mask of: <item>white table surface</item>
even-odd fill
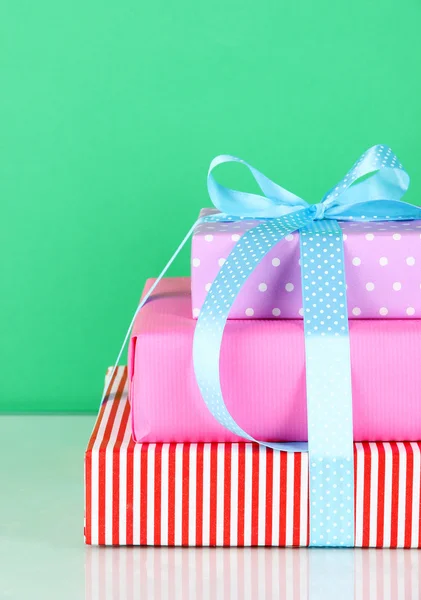
[[[83,465],[84,449],[94,422],[94,416],[0,416],[0,599],[72,599],[103,600],[125,598],[132,600],[177,598],[190,599],[236,599],[273,598],[297,600],[389,600],[419,600],[421,596],[421,552],[416,550],[391,550],[225,549],[108,548],[85,547],[83,539]]]

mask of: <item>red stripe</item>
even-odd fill
[[[266,451],[266,513],[265,546],[272,546],[272,529],[273,507],[274,498],[273,497],[273,450],[269,448]]]
[[[196,546],[203,546],[203,460],[204,444],[200,442],[197,446],[196,478]]]
[[[168,546],[175,546],[175,468],[176,448],[176,444],[171,443],[169,446],[168,462],[169,461],[168,475],[169,479],[168,484]]]
[[[140,477],[140,545],[147,545],[147,522],[148,518],[147,507],[147,492],[148,470],[148,458],[149,444],[141,444],[140,453],[141,468]]]
[[[92,455],[91,450],[88,450],[85,455],[85,528],[84,532],[85,538],[85,543],[89,545],[92,543],[91,519],[92,515],[92,503],[91,499],[92,489]]]
[[[384,557],[384,553],[375,553],[376,560],[375,571],[375,576],[373,575],[373,579],[375,578],[376,582],[376,597],[371,600],[382,599],[385,597],[384,574],[385,576]],[[356,581],[357,574],[354,570],[354,581]],[[369,561],[363,561],[363,565],[365,564],[369,564]],[[379,447],[381,443],[375,444]]]
[[[408,442],[404,442],[404,445],[406,453],[406,494],[405,517],[405,533],[404,548],[411,548],[412,520],[413,487],[413,465],[414,459],[412,445]]]
[[[105,404],[102,404],[93,430],[88,444],[87,451],[87,452],[91,451],[96,441],[98,436],[98,432],[104,416],[105,408]]]
[[[120,504],[120,455],[121,447],[130,413],[130,407],[128,402],[126,402],[121,418],[116,440],[113,451],[113,495],[112,518],[112,545],[120,545],[119,522],[120,520],[119,516]]]
[[[107,402],[111,402],[111,407],[99,449],[98,472],[98,540],[99,545],[105,545],[105,538],[106,522],[105,520],[106,508],[105,489],[106,483],[105,479],[106,475],[106,450],[112,431],[119,403],[123,392],[127,377],[127,371],[125,368],[114,399]]]
[[[238,458],[238,519],[237,542],[239,547],[244,546],[244,522],[245,500],[245,456],[246,448],[245,443],[239,443]]]
[[[92,543],[92,449],[97,439],[98,433],[105,411],[105,405],[103,404],[100,409],[98,416],[85,453],[85,543],[89,545]]]
[[[182,459],[182,546],[188,546],[189,542],[189,485],[190,453],[190,443],[183,444]]]
[[[279,518],[279,543],[280,547],[286,547],[286,516],[287,494],[287,452],[282,451],[280,454],[280,497],[279,501],[280,505]]]
[[[358,454],[356,444],[354,444],[354,452],[353,450],[354,456],[354,539],[355,541],[356,533],[356,523],[357,503],[357,487],[356,482],[357,482],[358,460]],[[310,493],[309,496],[310,498]]]
[[[154,475],[154,546],[161,546],[161,498],[162,460],[162,443],[157,443],[155,450]]]
[[[293,546],[300,546],[301,515],[301,454],[302,453],[298,452],[294,454],[294,485],[293,508]]]
[[[292,574],[293,580],[293,600],[301,600],[304,598],[308,598],[308,593],[305,593],[302,587],[304,582],[304,578],[302,575],[303,569],[302,564],[301,553],[295,552],[293,554]],[[297,453],[297,455],[301,456],[301,453]]]
[[[308,547],[310,544],[310,497],[311,493],[310,486],[310,464],[309,455],[307,454],[307,491],[308,489],[307,498],[307,527],[306,546]]]
[[[89,441],[87,451],[92,450],[94,444],[97,438],[99,429],[104,415],[106,405],[104,401],[101,406],[94,428]],[[117,376],[121,371],[121,370],[126,371],[126,368],[118,367],[115,371],[113,376],[106,390],[110,390],[114,384],[115,380]],[[106,394],[103,396],[106,397]]]
[[[421,548],[421,500],[419,503],[419,515],[418,520],[419,524],[418,539],[418,548]],[[421,451],[421,442],[418,442],[418,446],[420,451]],[[420,482],[420,495],[421,493],[421,480]]]
[[[210,467],[210,538],[210,546],[216,546],[217,515],[217,501],[216,503],[217,495],[217,460],[218,444],[212,442],[211,446]]]
[[[368,442],[363,442],[362,444],[364,456],[364,482],[363,505],[363,524],[362,547],[369,547],[370,537],[370,513],[371,481],[371,450]]]
[[[394,600],[398,599],[400,600],[399,596],[402,596],[399,592],[399,585],[398,580],[399,582],[400,576],[398,579],[398,574],[400,570],[398,567],[398,553],[392,552],[390,555],[390,567],[387,569],[390,575],[389,586],[390,591],[388,596]],[[408,600],[408,595],[407,597],[405,600]]]
[[[105,452],[100,452],[98,459],[98,545],[105,545]]]
[[[377,443],[378,455],[378,489],[377,512],[377,535],[376,546],[380,548],[383,547],[384,539],[384,514],[385,492],[385,451],[383,443]]]
[[[391,517],[391,548],[397,547],[398,527],[398,515],[399,493],[399,451],[396,442],[391,442],[390,444],[392,451],[392,504],[391,508],[392,512]]]
[[[251,546],[258,546],[259,516],[259,471],[260,463],[259,465],[260,447],[256,444],[252,444],[252,496],[251,517],[252,521],[251,528]]]
[[[231,456],[232,444],[226,444],[224,448],[225,448],[224,462],[224,540],[223,542],[224,546],[230,546],[231,513]]]
[[[133,501],[134,496],[133,487],[133,463],[135,443],[131,437],[127,449],[127,464],[126,487],[126,500],[127,504],[126,519],[126,535],[127,545],[133,545]]]
[[[105,412],[106,405],[104,402],[101,407],[92,432],[85,455],[85,538],[86,544],[92,544],[92,450],[95,443],[97,441],[99,429],[100,429]],[[107,390],[111,390],[116,378],[119,373],[123,370],[123,379],[125,379],[125,368],[119,366],[116,370],[111,380],[108,385]],[[101,500],[102,504],[101,509],[103,517],[103,523],[105,518],[105,507],[104,496]],[[105,471],[103,475],[101,483],[104,484]],[[98,513],[99,511],[99,504],[98,506]]]

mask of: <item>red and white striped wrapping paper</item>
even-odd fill
[[[85,539],[88,545],[217,546],[307,546],[309,541],[308,504],[308,454],[276,452],[251,443],[181,443],[134,444],[131,435],[130,408],[127,396],[127,368],[119,367],[116,372],[109,398],[101,407],[85,456]],[[364,442],[354,444],[355,494],[355,547],[421,547],[421,513],[420,498],[421,442]]]

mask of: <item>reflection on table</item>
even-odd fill
[[[91,548],[86,548],[86,600],[111,600],[125,599],[132,600],[180,598],[184,600],[202,599],[206,600],[272,598],[299,600],[419,600],[421,591],[421,552],[416,550],[362,550],[282,549],[249,548],[243,549],[135,548]]]

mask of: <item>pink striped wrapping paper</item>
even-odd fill
[[[213,546],[308,546],[308,459],[305,453],[277,453],[250,443],[153,443],[135,444],[131,438],[130,407],[127,396],[127,367],[119,367],[116,371],[109,396],[101,408],[85,456],[85,542],[94,545]],[[360,547],[396,547],[417,548],[421,546],[420,503],[421,442],[364,442],[354,444],[355,476],[355,546]]]
[[[138,314],[132,331],[128,355],[133,432],[136,442],[244,442],[216,421],[205,405],[195,378],[192,357],[192,349],[196,323],[190,316],[190,278],[163,278],[154,291],[150,299]],[[221,385],[228,410],[240,426],[256,439],[271,441],[307,441],[306,372],[303,323],[298,320],[261,320],[229,320],[225,328],[222,344],[220,366]],[[421,441],[421,415],[420,406],[421,370],[413,367],[421,362],[421,319],[363,320],[350,320],[349,328],[353,401],[353,423],[354,441]],[[147,280],[144,293],[153,285],[153,280]]]

